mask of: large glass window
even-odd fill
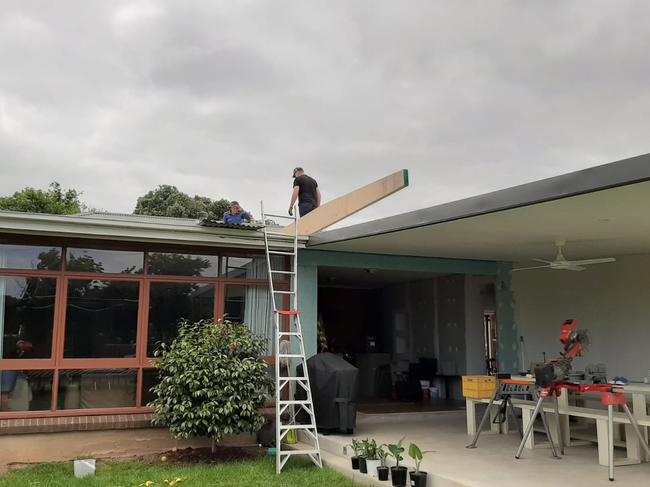
[[[267,346],[267,353],[271,353],[271,348],[273,333],[273,309],[268,287],[254,286],[230,285],[225,288],[225,301],[224,305],[225,313],[225,319],[234,322],[247,324],[253,333],[262,337],[266,340]]]
[[[190,321],[197,321],[201,319],[211,319],[214,315],[214,300],[215,288],[212,284],[190,283],[151,283],[150,290],[149,320],[148,329],[148,356],[151,356],[161,343],[171,343],[177,335],[179,319],[186,319]]]
[[[136,349],[139,283],[134,282],[99,280],[71,280],[68,285],[65,335],[64,358],[90,358],[135,357]]]
[[[152,252],[148,254],[148,273],[155,275],[199,276],[210,277],[217,277],[219,256],[171,253]]]
[[[0,412],[43,411],[51,410],[53,372],[49,371],[26,371],[6,370],[0,372]]]
[[[61,259],[62,249],[59,247],[39,246],[17,245],[0,244],[0,268],[13,269],[42,270],[59,270],[61,267]]]
[[[0,276],[0,335],[2,339],[0,343],[0,358],[9,359],[39,359],[51,357],[56,287],[56,278],[47,278]]]
[[[150,403],[156,399],[156,394],[150,390],[159,383],[159,378],[157,369],[143,369],[142,394],[141,398],[142,406],[145,407]]]
[[[228,278],[253,279],[268,279],[266,256],[248,256],[244,257],[238,256],[223,256],[222,275]],[[271,257],[272,266],[274,270],[287,270],[285,257],[276,255]]]
[[[69,248],[67,252],[66,270],[70,271],[81,272],[124,274],[140,274],[143,272],[144,252],[126,251],[102,250],[91,249]]]
[[[63,371],[59,372],[58,409],[85,409],[131,407],[136,407],[137,370],[131,369],[110,369],[106,370],[81,370]]]

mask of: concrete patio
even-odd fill
[[[600,486],[613,485],[608,481],[607,468],[598,465],[597,447],[593,446],[568,447],[565,456],[560,460],[552,459],[550,449],[542,448],[524,451],[523,459],[515,460],[514,454],[519,442],[517,433],[506,435],[485,434],[481,436],[477,449],[471,450],[464,448],[472,440],[466,435],[465,411],[413,413],[382,415],[371,415],[359,414],[354,438],[374,438],[379,443],[395,442],[404,435],[406,448],[411,441],[416,443],[424,450],[435,450],[425,456],[422,469],[429,472],[428,487],[545,487],[564,484],[570,481],[573,486]],[[340,471],[352,474],[349,460],[344,457],[344,447],[351,441],[351,436],[339,435],[320,436],[325,463]],[[615,485],[634,487],[650,485],[650,462],[637,465],[617,467],[615,471]],[[356,472],[354,479],[367,484],[367,476]],[[409,466],[414,463],[406,454],[405,464]],[[379,485],[390,486],[390,482],[375,482]],[[617,449],[617,454],[624,456],[624,449]]]

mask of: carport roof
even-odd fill
[[[611,254],[650,253],[650,153],[627,159],[470,198],[317,234],[310,238],[308,247],[319,249],[403,255],[414,255],[495,260],[524,260],[532,257],[553,258],[555,253],[554,241],[567,240],[566,254],[568,258],[585,258]]]

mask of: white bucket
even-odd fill
[[[435,400],[439,399],[439,391],[438,387],[429,387],[430,394],[430,398],[431,400]]]
[[[367,468],[367,475],[371,476],[372,477],[378,477],[378,473],[377,469],[380,465],[380,460],[366,460]]]
[[[96,466],[95,463],[95,459],[84,459],[80,460],[74,460],[74,474],[76,478],[81,478],[93,476],[95,475]]]

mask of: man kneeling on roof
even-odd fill
[[[230,210],[224,213],[223,218],[224,223],[229,224],[237,225],[250,222],[252,219],[252,215],[244,210],[237,201],[232,201],[230,204]]]

